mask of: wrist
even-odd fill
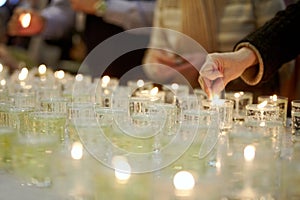
[[[244,69],[245,70],[250,67],[255,65],[258,64],[258,60],[256,55],[254,51],[251,49],[247,47],[243,47],[238,50],[238,55],[240,59],[242,65]]]

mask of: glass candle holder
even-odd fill
[[[217,99],[211,100],[207,99],[202,101],[202,105],[204,110],[216,110],[218,115],[218,119],[219,127],[221,130],[222,131],[227,131],[231,129],[232,129],[233,123],[233,107],[234,103],[232,100],[224,99]]]
[[[253,94],[249,92],[246,92],[240,91],[238,92],[229,92],[225,94],[225,98],[234,101],[234,105],[233,116],[234,121],[244,121],[244,120],[246,116],[246,105],[252,104],[253,102]]]
[[[251,104],[246,106],[246,120],[245,120],[248,125],[255,125],[257,124],[262,126],[266,125],[264,124],[270,122],[275,122],[279,121],[279,107],[274,105],[267,104],[267,102],[263,102],[265,103],[257,104]]]
[[[296,136],[300,136],[300,100],[293,100],[291,103],[291,110],[292,126],[292,134]]]
[[[287,118],[287,114],[288,98],[286,97],[274,95],[270,96],[259,96],[258,99],[258,103],[261,103],[265,101],[269,104],[272,105],[279,107],[279,120],[280,118],[284,126],[286,126]]]

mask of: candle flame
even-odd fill
[[[244,149],[244,157],[246,161],[253,161],[255,157],[255,153],[256,149],[255,146],[251,145],[247,145]]]
[[[256,106],[260,109],[265,107],[268,103],[268,101],[264,101]]]
[[[0,82],[1,87],[2,86],[5,86],[6,84],[6,80],[4,79],[3,78]]]
[[[79,142],[74,142],[72,145],[71,153],[71,157],[76,160],[78,160],[82,159],[83,155],[83,147],[81,143]]]
[[[274,101],[277,101],[278,98],[276,94],[275,94],[271,96],[270,95],[270,99]]]
[[[75,76],[75,80],[79,82],[83,81],[83,75],[82,74],[78,74]]]
[[[119,183],[126,183],[130,177],[131,175],[131,168],[126,158],[127,157],[119,156],[114,156],[112,160],[113,167],[115,168],[115,177]]]
[[[234,93],[234,97],[237,98],[239,98],[244,95],[244,92],[242,91],[240,92],[238,92]]]
[[[0,62],[0,72],[2,72],[4,68],[2,64]]]
[[[107,87],[110,81],[110,77],[106,75],[107,76],[103,76],[102,79],[102,87]]]
[[[158,87],[155,87],[151,89],[150,94],[150,95],[154,96],[158,94]]]
[[[22,13],[19,18],[20,22],[21,22],[21,26],[24,28],[28,28],[30,24],[31,20],[31,14],[29,13]]]
[[[138,88],[139,87],[143,87],[145,83],[144,82],[143,80],[138,80],[137,83]]]
[[[173,83],[171,86],[172,89],[174,90],[178,90],[179,89],[179,85],[177,83]]]
[[[47,70],[46,65],[42,64],[38,67],[38,71],[40,75],[44,75],[45,74]]]
[[[65,75],[64,71],[62,70],[58,70],[60,71],[56,71],[54,74],[55,77],[59,79],[63,79]]]
[[[173,184],[175,188],[177,191],[181,191],[182,192],[177,194],[180,194],[182,196],[187,196],[189,195],[188,191],[190,191],[194,188],[195,184],[195,180],[193,176],[190,172],[186,171],[180,171],[176,173],[173,179]]]
[[[25,66],[23,69],[22,67],[20,74],[19,72],[18,78],[21,82],[22,81],[26,80],[27,77],[29,72],[28,71],[28,70]]]

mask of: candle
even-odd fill
[[[46,65],[42,64],[38,67],[38,72],[40,76],[44,76],[46,73],[47,69]]]
[[[271,105],[266,101],[261,102],[263,103],[257,104],[250,104],[246,106],[246,122],[251,123],[257,123],[261,126],[265,126],[266,124],[266,122],[275,122],[278,120],[279,114],[279,110],[277,106]]]
[[[176,173],[173,179],[173,184],[176,190],[175,189],[175,194],[178,196],[190,196],[195,185],[195,180],[193,176],[190,172],[186,171],[180,171]]]
[[[102,79],[101,83],[103,84],[101,84],[102,88],[106,88],[108,85],[110,81],[110,77],[108,76],[103,76]]]
[[[127,183],[129,179],[131,176],[131,167],[128,162],[126,158],[127,157],[121,156],[114,156],[112,160],[112,164],[115,170],[115,176],[117,183],[123,184]]]
[[[83,147],[81,143],[79,142],[74,142],[72,145],[71,152],[71,156],[74,160],[78,160],[82,159],[83,155]]]
[[[245,161],[250,162],[252,162],[254,160],[255,156],[256,149],[255,146],[251,145],[247,145],[244,149],[244,157]]]
[[[260,96],[258,97],[258,101],[259,103],[263,101],[267,101],[268,104],[276,106],[279,108],[279,117],[278,115],[279,120],[281,120],[283,125],[286,126],[287,111],[288,103],[288,98],[286,97],[281,96],[277,96],[275,93],[274,95],[268,96]]]
[[[19,20],[20,22],[22,27],[24,28],[28,28],[31,22],[31,14],[29,13],[23,13],[19,16]]]

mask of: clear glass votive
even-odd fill
[[[201,106],[202,100],[207,99],[208,99],[208,98],[207,94],[201,89],[197,88],[193,90],[194,94],[197,96],[200,107]]]
[[[9,98],[12,105],[19,108],[35,108],[36,106],[36,96],[34,92],[31,92],[27,93],[16,93],[10,94]]]
[[[231,129],[232,129],[233,123],[233,109],[234,103],[232,100],[224,99],[217,99],[211,100],[207,99],[202,101],[202,105],[204,110],[216,110],[218,115],[217,118],[218,116],[219,129],[220,127],[221,131],[227,131]]]
[[[107,127],[112,125],[114,120],[113,115],[114,115],[113,110],[111,107],[107,107],[97,104],[95,107],[95,113],[97,120],[101,126]]]
[[[247,92],[240,91],[236,92],[226,92],[225,94],[225,98],[228,99],[233,100],[234,102],[233,119],[236,121],[244,121],[244,120],[246,116],[246,105],[252,104],[253,102],[253,95],[251,92]]]
[[[292,134],[296,136],[300,136],[300,100],[295,100],[291,101],[291,115],[292,121],[291,119],[292,123]]]
[[[27,132],[27,135],[18,135],[15,145],[13,147],[13,163],[14,173],[20,177],[27,185],[32,185],[38,187],[50,187],[52,184],[53,172],[52,170],[55,165],[54,158],[54,153],[57,149],[59,142],[58,136],[51,134],[47,134],[35,132]]]
[[[286,97],[274,95],[270,96],[259,96],[258,99],[258,103],[261,103],[265,101],[269,104],[272,105],[278,106],[279,108],[279,119],[281,119],[284,126],[286,126],[287,122],[287,116],[288,98]]]
[[[0,173],[2,170],[7,171],[8,171],[12,170],[12,156],[13,158],[12,148],[15,144],[16,134],[17,136],[17,131],[16,129],[12,127],[6,126],[3,124],[1,124],[0,127]]]
[[[29,113],[29,122],[30,126],[28,132],[25,133],[26,136],[28,133],[36,133],[40,134],[56,136],[62,141],[64,140],[65,129],[66,121],[66,115],[65,113],[61,113],[49,112],[37,111],[39,112],[33,112]]]
[[[40,100],[41,111],[50,112],[63,113],[67,114],[67,105],[70,101],[66,98],[61,97],[57,97],[55,98],[45,98]]]
[[[155,102],[159,102],[159,98],[151,97],[130,97],[129,100],[129,114],[132,120],[133,124],[135,124],[139,126],[148,126],[150,122],[148,117],[149,115],[148,110],[149,112],[149,107],[155,103]]]
[[[279,107],[274,105],[267,104],[267,102],[263,102],[265,103],[257,104],[251,104],[246,106],[246,118],[245,120],[248,125],[252,125],[257,126],[255,125],[265,126],[267,122],[268,123],[271,123],[280,121],[279,114]]]

